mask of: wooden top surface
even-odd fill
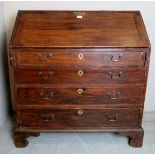
[[[141,15],[139,11],[82,11],[82,18],[77,18],[75,11],[19,11],[10,44],[10,48],[32,47],[36,48],[40,47],[57,48],[88,48],[93,47],[97,48],[112,47],[150,47],[150,44]]]

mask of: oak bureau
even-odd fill
[[[112,132],[129,137],[129,144],[134,147],[141,147],[143,142],[143,136],[144,132],[141,126],[142,120],[147,80],[150,54],[150,44],[141,15],[139,11],[28,11],[18,11],[17,17],[10,43],[8,52],[12,101],[14,110],[16,114],[16,127],[14,135],[15,143],[16,147],[25,147],[28,143],[27,138],[30,136],[38,136],[40,132]]]

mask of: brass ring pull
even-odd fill
[[[78,56],[79,59],[83,59],[84,57],[84,56],[81,52]]]
[[[83,89],[78,89],[77,92],[80,96],[83,92]]]
[[[83,70],[79,70],[78,73],[79,76],[83,76],[84,73]]]
[[[77,112],[78,115],[83,115],[84,111],[83,113],[83,110],[79,109]]]
[[[120,94],[120,92],[117,92],[114,96],[112,93],[108,92],[107,94],[110,100],[114,100],[119,98]]]
[[[45,61],[49,61],[47,60],[53,56],[53,54],[52,53],[48,53],[48,55],[44,57],[43,57],[41,53],[39,53],[38,56],[39,60]]]
[[[46,74],[48,75],[44,75],[44,74],[41,70],[38,74],[42,80],[49,80],[52,76],[53,72],[51,72],[51,71]]]
[[[117,121],[117,120],[119,116],[118,114],[114,114],[110,115],[109,114],[105,114],[106,117],[108,121],[113,122],[113,121]]]
[[[41,114],[40,117],[41,120],[46,121],[50,121],[56,116],[53,114]]]
[[[54,93],[55,92],[50,92],[46,94],[45,94],[42,92],[40,92],[40,96],[42,100],[49,100],[53,97]]]
[[[122,72],[121,71],[116,75],[115,75],[111,72],[109,72],[109,75],[111,79],[121,79],[122,77]]]

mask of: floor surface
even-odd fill
[[[128,143],[128,138],[117,135],[110,133],[43,133],[38,137],[32,137],[28,138],[29,144],[26,148],[16,148],[14,145],[12,137],[12,127],[14,123],[8,119],[9,120],[5,122],[4,126],[0,128],[0,153],[24,153],[22,154],[29,153],[46,153],[44,154],[52,153],[50,154],[55,153],[55,154],[59,153],[64,154],[68,153],[77,154],[83,153],[83,154],[87,153],[91,154],[96,153],[96,154],[111,153],[111,154],[115,153],[120,154],[131,153],[142,153],[140,154],[147,153],[155,153],[155,113],[150,113],[144,115],[143,127],[145,132],[144,136],[144,140],[143,147],[141,148],[134,148],[129,146]]]

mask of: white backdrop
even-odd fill
[[[0,126],[1,126],[6,118],[7,114],[7,108],[8,104],[7,99],[7,94],[6,87],[7,89],[6,79],[5,81],[6,77],[5,71],[7,68],[5,60],[7,58],[3,56],[6,55],[6,51],[5,47],[6,45],[5,34],[4,17],[3,6],[1,1],[0,3]]]
[[[98,1],[90,1],[92,2],[86,1],[82,1],[76,2],[77,1],[72,2],[66,1],[59,2],[61,1],[39,2],[21,2],[17,1],[19,2],[3,2],[4,10],[5,25],[6,31],[7,40],[9,43],[10,35],[11,35],[15,20],[16,16],[18,10],[140,10],[142,14],[147,30],[152,46],[152,51],[150,63],[150,68],[148,82],[146,97],[145,104],[145,112],[155,111],[155,61],[152,60],[155,59],[155,7],[155,2],[121,2],[116,2],[118,1],[112,2],[108,2],[102,1],[104,2]],[[1,88],[0,86],[0,91],[2,91],[3,87]]]

